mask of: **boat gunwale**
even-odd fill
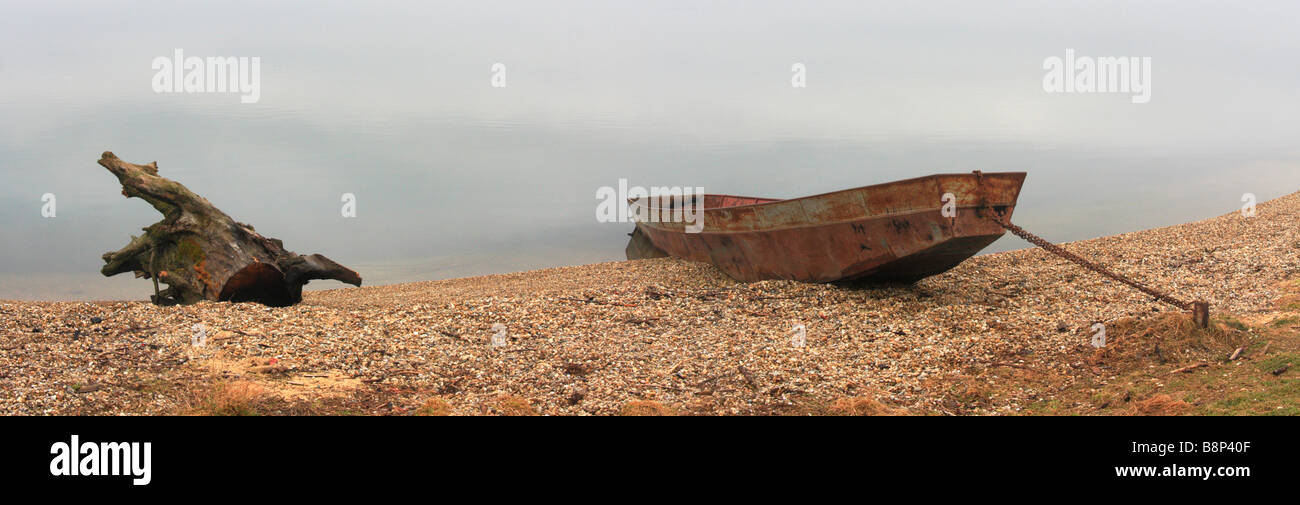
[[[930,212],[934,212],[934,209],[913,209],[894,213],[832,221],[820,221],[786,226],[756,229],[748,229],[734,230],[705,228],[699,232],[692,232],[659,226],[654,226],[660,223],[637,221],[635,225],[644,225],[664,232],[696,235],[709,234],[767,233],[773,231],[777,231],[830,226],[869,221],[880,218],[892,218]],[[960,205],[957,209],[980,209],[986,206],[968,205]],[[1011,204],[1007,206],[1013,208],[1016,204]],[[1005,229],[998,234],[1005,233]]]
[[[973,176],[975,173],[947,173],[943,174],[934,174],[863,186],[794,198],[784,199],[773,199],[766,197],[757,197],[707,193],[709,194],[699,195],[704,197],[711,196],[741,198],[768,199],[773,201],[741,205],[709,208],[704,208],[703,212],[739,209],[824,197],[826,196],[857,191],[873,188],[942,177],[963,176]],[[1020,176],[1021,184],[1027,176],[1027,172],[983,172],[982,176],[1003,175]],[[664,207],[652,207],[641,204],[642,197],[628,199],[628,204],[642,206],[652,210],[660,210]],[[677,209],[668,207],[669,212]]]

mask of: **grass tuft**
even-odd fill
[[[1209,360],[1231,352],[1251,339],[1247,327],[1232,317],[1220,317],[1211,322],[1208,328],[1198,328],[1188,315],[1183,313],[1167,313],[1151,319],[1120,319],[1106,325],[1107,344],[1092,352],[1086,361],[1092,365],[1105,365],[1125,371],[1143,368],[1152,364],[1176,363]]]
[[[1167,394],[1157,394],[1146,399],[1134,402],[1129,411],[1131,415],[1154,416],[1175,416],[1186,412],[1193,407],[1183,400],[1176,399]]]
[[[623,416],[670,416],[674,415],[671,409],[658,402],[645,400],[634,400],[623,405],[620,409],[619,414]]]
[[[447,416],[451,415],[451,408],[450,404],[441,398],[434,397],[427,400],[425,404],[415,410],[415,414],[419,416]]]
[[[251,416],[260,415],[259,408],[267,398],[264,388],[258,384],[248,381],[235,381],[231,382],[219,382],[197,391],[191,392],[191,397],[187,403],[187,410],[196,415],[217,416]]]
[[[840,398],[833,403],[830,408],[832,414],[845,416],[894,416],[907,415],[904,410],[890,407],[869,396],[858,396],[856,397]]]
[[[495,403],[495,408],[501,415],[508,416],[531,416],[538,414],[532,407],[528,400],[520,397],[507,394],[503,394],[498,397]]]
[[[1295,325],[1300,323],[1300,317],[1292,316],[1290,317],[1282,317],[1272,321],[1270,325],[1274,327],[1283,327]]]

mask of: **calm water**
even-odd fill
[[[267,6],[227,1],[208,5],[4,2],[0,30],[0,299],[143,299],[152,289],[146,280],[99,277],[100,257],[161,217],[141,200],[121,198],[115,178],[94,162],[105,149],[133,162],[158,161],[163,175],[180,181],[230,214],[301,253],[319,252],[358,270],[373,285],[622,259],[628,225],[597,223],[595,189],[618,184],[702,186],[710,192],[778,197],[793,197],[938,172],[1019,170],[1029,173],[1016,217],[1022,226],[1056,240],[1074,240],[1200,219],[1238,209],[1244,192],[1264,200],[1300,189],[1300,74],[1296,3],[1256,4],[1250,9],[1169,3],[971,5],[967,2],[928,2],[924,5],[842,3],[666,2],[501,2]],[[1151,102],[1131,104],[1130,94],[1049,94],[1043,90],[1044,58],[1063,57],[1068,47],[1080,55],[1151,57]],[[151,61],[180,47],[189,56],[260,57],[260,101],[242,105],[237,94],[154,93]],[[356,194],[357,217],[341,217],[341,194]],[[56,194],[57,216],[41,217],[44,193]],[[793,64],[804,64],[807,87],[791,87]],[[505,64],[506,88],[492,87],[494,63]],[[1024,247],[1010,236],[989,251]]]

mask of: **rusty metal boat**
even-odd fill
[[[669,255],[712,264],[734,279],[747,282],[769,279],[785,279],[812,282],[855,280],[890,282],[912,282],[949,270],[1001,237],[1005,231],[996,219],[1010,219],[1026,174],[1022,172],[978,173],[940,174],[792,199],[779,199],[707,194],[678,199],[635,198],[628,200],[634,211],[652,215],[681,214],[682,204],[702,204],[703,227],[694,233],[687,231],[691,223],[669,220],[638,220],[627,250],[629,259]]]

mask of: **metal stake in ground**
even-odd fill
[[[1208,327],[1209,309],[1209,304],[1205,301],[1186,302],[1173,297],[1168,294],[1149,287],[1072,253],[1009,222],[1001,212],[994,214],[993,220],[1007,230],[1025,240],[1054,254],[1107,277],[1120,282],[1152,296],[1159,300],[1184,310],[1191,310],[1194,323],[1199,327],[1204,328]]]

